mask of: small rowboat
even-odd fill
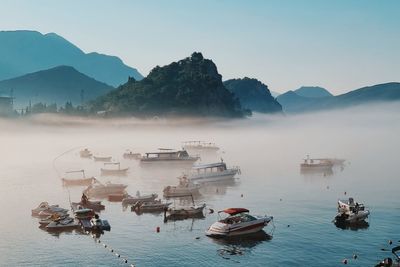
[[[200,206],[196,206],[177,208],[172,208],[168,209],[169,216],[172,217],[183,217],[187,218],[199,216],[204,216],[203,213],[203,211],[206,205],[204,204]]]
[[[120,163],[118,162],[116,163],[104,163],[105,167],[107,165],[114,165],[119,166],[115,169],[109,169],[101,168],[101,175],[105,175],[104,176],[108,175],[113,176],[111,175],[122,176],[126,175],[129,168],[122,168],[121,170]]]
[[[155,200],[158,196],[158,195],[154,193],[154,194],[147,195],[143,195],[137,194],[137,196],[136,197],[130,196],[125,197],[122,201],[123,206],[124,205],[127,205],[134,204],[138,202],[150,202]]]
[[[103,157],[98,156],[93,156],[94,160],[94,161],[103,162],[110,162],[112,158],[111,156],[107,157],[109,156]]]
[[[88,178],[86,178],[84,170],[77,170],[75,171],[70,171],[66,172],[66,176],[67,174],[76,173],[82,173],[82,177],[80,178],[65,178],[65,177],[61,179],[63,184],[63,186],[88,186],[93,184],[97,181],[94,177]]]

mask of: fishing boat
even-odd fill
[[[94,155],[86,148],[80,151],[80,157],[85,158],[90,158]]]
[[[141,158],[141,154],[139,153],[134,153],[131,151],[127,151],[127,152],[123,154],[123,158],[126,159],[135,159],[137,160]]]
[[[176,151],[172,149],[167,149],[161,148],[160,147],[159,152],[151,152],[145,153],[145,156],[141,157],[140,160],[141,163],[153,163],[157,162],[159,163],[163,162],[174,163],[185,163],[192,164],[197,161],[199,157],[190,156],[187,152],[186,150],[180,150]]]
[[[73,171],[67,171],[65,177],[61,179],[62,181],[63,186],[88,186],[96,182],[96,178],[92,177],[90,178],[86,178],[84,170],[75,170]],[[66,178],[67,175],[73,173],[80,173],[82,174],[81,178]]]
[[[328,171],[332,172],[333,163],[328,160],[324,159],[314,159],[307,156],[303,163],[300,164],[301,171],[304,172],[311,171],[323,172]]]
[[[119,194],[126,194],[125,190],[127,186],[128,185],[120,184],[114,184],[109,182],[105,184],[98,183],[91,185],[83,191],[84,194],[90,198],[103,197],[107,197],[108,195]]]
[[[218,148],[215,143],[208,142],[202,141],[186,141],[182,143],[182,147],[186,150],[209,151],[217,151],[219,150],[219,146]]]
[[[88,219],[90,220],[95,214],[94,210],[86,208],[79,208],[81,209],[74,210],[74,214],[76,219],[80,220],[84,219]]]
[[[88,219],[81,219],[80,222],[81,223],[84,230],[86,231],[99,232],[106,231],[110,231],[111,229],[111,227],[108,221],[100,219],[98,214],[95,214],[92,218]]]
[[[44,227],[48,225],[50,223],[54,221],[58,221],[63,220],[69,217],[70,216],[66,213],[61,215],[57,213],[56,213],[40,220],[39,223],[40,227]]]
[[[206,236],[217,237],[225,237],[241,235],[249,234],[259,232],[273,220],[273,216],[268,216],[256,217],[249,214],[249,210],[244,208],[229,208],[218,212],[219,217],[221,213],[228,214],[228,215],[225,219],[220,218],[220,220],[211,225],[206,232]]]
[[[226,164],[221,159],[221,162],[209,164],[196,165],[192,167],[192,170],[189,175],[189,180],[194,183],[213,182],[221,181],[226,180],[233,179],[236,174],[240,174],[241,172],[239,167],[235,167],[227,168]]]
[[[168,202],[165,203],[160,200],[151,200],[153,201],[148,201],[140,202],[140,201],[132,205],[131,209],[132,211],[143,212],[161,212],[166,210],[172,203]]]
[[[187,176],[183,175],[183,176],[179,178],[179,184],[176,186],[166,186],[163,190],[164,197],[168,198],[171,197],[178,197],[192,195],[198,195],[200,186],[196,184],[194,184],[188,180]]]
[[[178,217],[182,217],[187,218],[200,216],[202,217],[204,216],[203,211],[206,206],[206,204],[203,204],[199,206],[198,205],[194,205],[189,207],[182,207],[176,208],[178,207],[169,208],[168,210],[169,218]]]
[[[370,211],[365,208],[364,204],[356,202],[354,202],[354,199],[350,197],[349,199],[345,200],[338,200],[338,205],[337,209],[338,213],[335,217],[334,221],[338,224],[356,224],[362,222],[364,222],[368,217],[370,213]]]
[[[79,209],[79,207],[83,208],[92,209],[95,211],[100,211],[105,209],[105,206],[101,204],[101,201],[82,201],[82,200],[79,202],[72,202],[71,205],[75,210]]]
[[[94,160],[94,161],[103,162],[110,162],[112,158],[111,156],[93,156]]]
[[[138,202],[150,202],[155,200],[158,196],[159,195],[155,193],[147,195],[141,195],[139,191],[138,190],[135,197],[129,195],[122,200],[122,205],[127,205],[134,204]]]
[[[60,220],[51,222],[44,228],[49,231],[60,231],[64,230],[75,229],[80,227],[80,224],[72,218],[71,217],[67,217],[67,218]]]
[[[113,163],[106,163],[108,162],[104,163],[104,166],[111,165],[117,166],[117,168],[112,168],[108,169],[104,168],[101,168],[101,175],[118,175],[116,176],[122,175],[126,175],[129,168],[121,168],[121,167],[119,162]]]
[[[47,217],[51,215],[56,213],[61,214],[68,213],[68,210],[63,208],[59,207],[59,205],[49,205],[48,202],[41,202],[38,207],[32,210],[31,212],[32,216],[37,217]]]

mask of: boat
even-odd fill
[[[167,212],[168,212],[169,216],[167,217],[171,218],[178,217],[182,217],[187,218],[200,216],[198,217],[204,217],[203,211],[206,205],[207,204],[203,204],[199,206],[195,205],[188,207],[184,207],[176,208],[178,207],[169,208]]]
[[[80,224],[70,217],[64,218],[66,219],[51,222],[44,228],[49,231],[59,231],[78,228],[80,227]]]
[[[141,154],[139,153],[134,153],[131,151],[129,151],[123,154],[123,156],[124,159],[135,159],[137,160],[141,158]]]
[[[361,222],[365,222],[365,221],[368,217],[370,213],[370,211],[365,208],[364,204],[356,202],[354,202],[354,200],[351,196],[349,199],[345,200],[338,200],[338,205],[337,209],[338,213],[335,217],[334,221],[338,224],[356,224]]]
[[[186,150],[178,150],[176,151],[172,149],[165,149],[161,148],[160,147],[159,152],[151,152],[145,153],[145,156],[141,157],[140,160],[141,163],[167,162],[170,163],[185,163],[192,164],[200,158],[196,156],[190,156]]]
[[[120,184],[114,184],[109,182],[105,184],[98,183],[91,185],[83,191],[84,194],[90,198],[103,197],[107,197],[108,195],[119,194],[126,194],[125,190],[127,186],[128,185]]]
[[[391,251],[395,258],[394,257],[394,261],[391,257],[388,257],[384,259],[374,266],[377,267],[400,267],[400,255],[399,250],[400,252],[400,246],[397,246],[393,248],[392,247]]]
[[[107,220],[104,220],[100,219],[98,214],[96,214],[90,219],[81,219],[80,221],[84,230],[86,231],[99,232],[106,231],[110,231],[111,229],[111,227]]]
[[[161,212],[166,210],[172,203],[168,202],[165,203],[160,200],[153,200],[151,201],[145,201],[143,202],[139,201],[133,205],[132,205],[131,209],[132,211],[143,212]]]
[[[163,190],[164,197],[168,198],[171,197],[178,197],[192,195],[198,195],[200,186],[196,184],[191,183],[188,179],[187,176],[183,175],[183,176],[179,178],[179,184],[176,186],[166,186]]]
[[[227,168],[226,164],[221,159],[221,162],[208,164],[196,165],[192,167],[192,170],[189,175],[189,180],[193,183],[214,182],[226,180],[233,179],[235,175],[241,173],[239,167],[235,167]]]
[[[113,165],[117,166],[117,168],[113,168],[109,169],[101,168],[101,175],[126,175],[129,168],[122,168],[122,170],[119,162],[113,163],[106,163],[108,162],[104,163],[104,166],[109,165]]]
[[[95,211],[100,211],[105,209],[105,206],[101,204],[101,201],[82,201],[82,200],[79,202],[72,202],[71,205],[75,210],[79,209],[79,207],[83,208],[92,209]]]
[[[211,225],[206,232],[206,236],[217,237],[225,237],[242,235],[255,233],[260,231],[266,226],[273,220],[273,216],[266,216],[256,217],[249,214],[249,210],[244,208],[229,208],[218,212],[219,217],[221,213],[229,214],[227,217],[216,222]]]
[[[122,205],[127,205],[134,204],[138,202],[147,202],[154,201],[158,196],[159,195],[155,193],[147,195],[140,195],[140,194],[139,190],[136,194],[136,197],[131,196],[129,195],[122,200]]]
[[[93,156],[94,160],[94,161],[105,162],[110,162],[112,158],[111,156]]]
[[[192,150],[211,151],[217,151],[219,150],[219,146],[218,148],[215,143],[208,142],[202,141],[186,141],[182,143],[182,145],[183,149],[188,150]]]
[[[67,214],[61,214],[55,213],[39,221],[39,223],[40,227],[44,227],[48,225],[50,223],[54,221],[58,221],[63,220],[69,217],[70,216],[66,213]]]
[[[335,158],[322,158],[319,160],[330,162],[334,165],[332,166],[343,166],[346,160],[345,159]]]
[[[48,202],[41,202],[38,207],[32,210],[31,212],[32,216],[37,217],[47,217],[55,213],[61,214],[68,213],[68,210],[63,208],[59,207],[59,205],[49,205]]]
[[[70,171],[66,172],[66,177],[68,174],[75,173],[82,173],[82,177],[80,178],[72,178],[74,179],[69,178],[65,178],[65,177],[61,179],[63,184],[63,186],[88,186],[96,182],[97,181],[96,178],[92,177],[90,178],[86,178],[84,170],[76,170],[74,171]]]
[[[85,158],[90,158],[94,155],[86,148],[80,151],[80,157]]]
[[[79,208],[81,209],[74,210],[74,214],[76,219],[80,220],[85,219],[91,219],[95,214],[94,210],[93,209],[83,208]]]
[[[314,159],[307,156],[303,163],[300,164],[301,171],[304,172],[314,172],[312,171],[321,172],[332,172],[333,163],[331,161],[324,159]]]

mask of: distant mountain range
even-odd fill
[[[258,80],[246,77],[242,79],[231,79],[224,82],[225,87],[230,91],[237,97],[238,97],[243,108],[251,110],[257,112],[267,113],[271,113],[282,112],[282,107],[275,99],[271,94],[267,86]]]
[[[347,93],[336,96],[324,92],[325,97],[320,93],[327,89],[312,87],[319,92],[314,94],[309,88],[307,93],[308,97],[304,95],[304,90],[302,93],[303,95],[299,95],[298,91],[289,91],[277,97],[277,101],[282,105],[284,112],[289,113],[311,112],[312,111],[342,108],[375,102],[400,101],[400,83],[394,82],[381,84],[361,88]],[[315,95],[319,95],[319,97],[315,97]]]
[[[303,86],[296,90],[293,91],[299,96],[316,98],[323,97],[328,97],[333,96],[329,91],[324,88],[316,86],[315,87],[307,86]]]
[[[100,97],[92,103],[92,110],[97,111],[106,110],[109,114],[120,115],[153,116],[176,116],[174,115],[186,116],[242,117],[245,113],[241,108],[239,100],[235,98],[234,94],[225,88],[222,82],[222,76],[218,73],[216,65],[210,60],[203,58],[202,54],[195,52],[189,57],[162,67],[157,66],[152,70],[148,76],[140,81],[136,81],[132,78],[125,84],[104,96]]]
[[[16,108],[21,108],[25,107],[29,104],[29,100],[33,104],[40,102],[49,104],[54,103],[61,105],[68,101],[72,102],[75,106],[81,104],[82,96],[84,101],[92,100],[114,89],[113,87],[89,77],[77,71],[75,68],[67,66],[59,66],[51,69],[28,74],[18,77],[6,80],[0,81],[0,92],[4,92],[9,93],[12,87],[15,105]]]
[[[106,83],[113,86],[117,86],[126,82],[129,76],[133,77],[137,80],[144,78],[137,70],[126,65],[118,57],[94,53],[85,53],[76,46],[55,33],[42,34],[35,31],[0,31],[0,80],[8,79],[20,76],[25,74],[48,69],[62,65],[72,66],[80,72],[99,81]]]

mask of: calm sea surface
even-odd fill
[[[341,266],[343,258],[349,259],[348,266],[372,266],[381,259],[390,256],[388,240],[392,240],[397,246],[400,239],[400,174],[400,116],[398,106],[384,111],[378,108],[367,111],[355,110],[349,118],[349,111],[281,118],[271,118],[259,116],[240,121],[203,123],[199,122],[170,122],[162,121],[151,123],[132,121],[97,122],[56,118],[38,118],[35,122],[23,121],[0,121],[0,199],[2,214],[0,221],[0,266],[131,266],[243,266]],[[202,155],[202,163],[217,162],[222,158],[230,166],[240,166],[242,173],[236,180],[225,184],[212,184],[201,188],[201,196],[195,199],[197,204],[206,203],[208,208],[218,210],[230,207],[244,207],[250,209],[252,215],[274,215],[274,223],[265,228],[266,235],[231,241],[215,240],[205,236],[204,232],[217,218],[217,214],[206,214],[204,219],[186,220],[164,223],[162,214],[138,214],[122,208],[121,203],[104,201],[106,208],[100,215],[111,223],[111,230],[100,237],[100,244],[88,235],[76,232],[53,235],[38,228],[38,219],[31,217],[31,210],[43,201],[69,208],[69,200],[78,201],[83,188],[77,187],[67,189],[62,187],[60,177],[67,170],[85,169],[87,176],[96,176],[102,182],[126,183],[129,194],[157,192],[161,197],[164,186],[176,184],[184,169],[178,166],[143,167],[137,161],[121,159],[126,149],[142,152],[155,151],[159,147],[178,148],[184,140],[205,140],[215,142],[222,148],[215,154]],[[339,229],[331,222],[336,213],[337,199],[351,196],[365,204],[371,211],[369,226],[363,229]],[[338,157],[348,159],[344,169],[337,168],[331,176],[318,175],[306,176],[299,173],[299,163],[308,154],[315,157]],[[113,156],[114,160],[130,168],[127,177],[100,177],[101,163],[79,157],[79,149],[87,147],[96,154]],[[121,259],[110,252],[109,247],[121,254]],[[358,254],[358,259],[352,259],[352,254]],[[156,233],[156,227],[160,227],[160,233]],[[122,258],[127,259],[129,264],[124,263]]]

